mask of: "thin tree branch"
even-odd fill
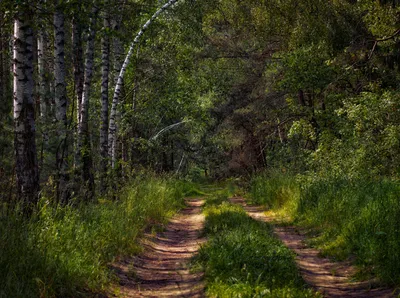
[[[371,59],[372,56],[375,50],[378,43],[378,42],[382,42],[387,41],[393,39],[400,34],[400,29],[397,29],[393,34],[387,37],[382,38],[378,39],[375,40],[373,47],[368,56],[368,60]]]

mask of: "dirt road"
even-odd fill
[[[145,249],[142,254],[132,259],[126,260],[114,266],[120,279],[120,296],[125,297],[204,297],[204,286],[201,273],[191,273],[188,268],[188,264],[191,258],[198,250],[200,246],[205,240],[200,237],[204,222],[204,217],[201,213],[201,206],[204,202],[199,199],[186,199],[187,207],[172,219],[166,228],[165,231],[156,235],[146,234],[142,243]]]
[[[376,297],[382,298],[397,297],[391,289],[378,288],[372,289],[370,282],[351,282],[351,277],[355,272],[355,268],[347,262],[334,262],[328,259],[319,256],[319,251],[315,249],[307,247],[304,243],[306,236],[299,234],[295,227],[285,227],[274,226],[274,232],[285,245],[296,253],[296,262],[305,281],[311,286],[321,293],[326,297],[343,298],[369,298]],[[273,223],[275,219],[265,215],[265,211],[262,207],[256,206],[248,206],[243,198],[231,198],[230,202],[242,205],[248,215],[257,220]]]

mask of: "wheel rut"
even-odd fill
[[[114,267],[120,280],[120,292],[119,296],[124,297],[204,297],[204,291],[203,274],[190,272],[188,266],[190,260],[197,252],[201,245],[206,240],[200,236],[204,223],[204,217],[201,213],[201,207],[204,201],[200,199],[187,199],[186,202],[187,207],[183,210],[171,220],[164,231],[156,235],[146,234],[142,241],[144,252],[137,256],[114,265]]]
[[[376,297],[383,298],[396,297],[400,293],[395,293],[394,289],[380,288],[372,288],[371,281],[359,282],[352,282],[351,277],[356,271],[355,267],[348,262],[334,262],[326,258],[319,257],[319,251],[315,249],[307,247],[304,243],[306,236],[299,234],[295,227],[280,227],[274,226],[274,231],[278,238],[289,248],[295,252],[296,256],[296,262],[304,280],[311,286],[326,297],[339,298],[369,298]],[[265,209],[260,206],[250,206],[246,204],[245,199],[241,198],[230,198],[231,203],[242,205],[249,216],[257,220],[270,223],[273,223],[274,219],[265,215]]]

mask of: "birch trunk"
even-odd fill
[[[74,77],[75,90],[76,104],[76,112],[77,122],[79,126],[82,101],[83,88],[84,82],[84,64],[83,57],[82,34],[82,27],[79,20],[77,16],[74,16],[72,22],[72,35],[73,55]]]
[[[41,30],[39,33],[37,42],[38,46],[38,74],[39,84],[40,106],[40,116],[45,124],[48,118],[49,114],[50,104],[50,90],[49,73],[48,64],[46,60],[46,56],[48,47],[48,38],[45,30]]]
[[[67,137],[68,139],[67,126],[67,107],[66,84],[65,78],[66,74],[65,67],[65,54],[64,49],[65,39],[64,18],[64,14],[61,9],[61,8],[57,7],[54,16],[54,32],[55,36],[54,45],[54,72],[55,94],[57,129],[57,135],[58,139],[57,141],[56,162],[58,174],[58,180],[57,195],[58,199],[65,203],[67,198],[66,186],[68,179],[67,170],[68,172],[68,144]]]
[[[92,11],[92,16],[90,22],[89,34],[88,34],[86,55],[85,68],[84,80],[80,116],[80,121],[78,127],[78,154],[80,155],[82,163],[82,176],[84,181],[88,187],[89,197],[91,196],[94,190],[94,179],[92,171],[92,165],[91,148],[89,130],[89,99],[92,79],[93,75],[94,61],[95,29],[96,17],[98,9],[95,6]]]
[[[113,68],[114,82],[115,87],[118,81],[118,77],[122,66],[123,55],[124,56],[122,43],[119,37],[117,36],[113,38],[114,60]],[[115,165],[117,158],[117,133],[111,141],[108,139],[108,154],[110,158],[111,168],[115,169]],[[112,24],[114,32],[119,33],[120,29],[121,21],[123,20],[119,17],[113,19]],[[117,124],[119,122],[118,119],[120,119],[120,110],[117,108],[115,112],[114,120],[115,126],[115,131],[119,130],[118,129]],[[121,91],[123,88],[123,79],[121,85]]]
[[[110,26],[110,23],[106,12],[104,19],[104,28],[106,29],[104,35],[102,39],[102,72],[101,95],[101,117],[100,140],[101,169],[101,189],[103,192],[106,188],[105,178],[107,172],[108,156],[108,128],[109,98],[108,94],[109,90],[109,78],[110,44],[110,38],[108,34],[108,30]]]
[[[109,146],[109,157],[111,160],[112,169],[115,167],[116,155],[116,144],[117,126],[116,122],[117,118],[117,108],[119,103],[119,99],[122,91],[123,81],[124,76],[132,54],[141,37],[145,31],[156,18],[163,12],[180,0],[170,0],[165,4],[145,23],[141,29],[137,34],[130,46],[129,50],[122,65],[121,69],[119,73],[114,92],[111,110],[110,115],[108,140]]]
[[[72,40],[73,52],[72,56],[73,61],[74,81],[74,85],[76,108],[76,122],[77,124],[75,130],[75,144],[74,167],[76,171],[80,166],[80,160],[78,147],[79,147],[78,136],[78,132],[80,123],[80,119],[82,96],[83,91],[84,75],[83,47],[82,44],[82,27],[79,19],[77,15],[74,15],[72,22]]]
[[[28,9],[17,13],[14,22],[14,42],[13,53],[14,63],[13,67],[14,77],[14,120],[16,169],[18,198],[26,207],[37,202],[39,187],[39,178],[37,162],[35,136],[34,102],[33,97],[34,86],[33,75],[33,31],[30,23],[28,19],[31,14]]]
[[[49,137],[49,133],[47,127],[50,119],[51,113],[50,100],[51,102],[50,83],[50,66],[48,61],[49,51],[49,42],[48,35],[45,29],[41,28],[38,33],[37,45],[38,59],[38,78],[39,100],[40,121],[42,129],[40,130],[42,131],[41,138],[42,136],[41,145],[39,163],[39,169],[42,169],[44,165],[44,151],[48,149]]]

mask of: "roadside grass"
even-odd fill
[[[116,278],[108,266],[119,257],[136,253],[141,250],[136,241],[145,227],[165,223],[171,215],[183,206],[183,198],[195,188],[191,183],[182,182],[169,178],[158,178],[150,176],[141,176],[136,179],[118,195],[118,200],[103,199],[96,203],[76,204],[72,206],[56,206],[44,198],[39,203],[32,217],[27,219],[16,210],[3,210],[0,214],[0,297],[83,297],[95,292],[104,292]]]
[[[301,191],[298,182],[294,176],[285,174],[280,172],[274,172],[271,174],[264,173],[253,177],[250,183],[250,192],[249,201],[254,204],[263,205],[269,210],[277,214],[279,217],[292,219],[297,214],[298,204],[300,199]]]
[[[273,236],[271,228],[268,224],[256,221],[250,218],[241,207],[224,202],[220,203],[220,199],[211,198],[211,203],[204,210],[206,216],[205,233],[208,238],[208,242],[200,248],[198,255],[193,259],[193,268],[205,270],[206,292],[207,297],[320,297],[318,294],[307,288],[296,267],[294,260],[294,254],[280,242],[277,238]]]
[[[369,179],[352,179],[344,177],[337,178],[326,178],[310,176],[301,176],[297,178],[276,173],[272,175],[262,175],[254,178],[251,183],[250,192],[253,202],[267,206],[277,213],[285,214],[295,220],[295,224],[308,228],[319,235],[310,241],[311,245],[318,247],[324,255],[339,259],[354,258],[360,269],[358,277],[363,278],[378,277],[383,283],[400,286],[400,182],[383,178]]]

